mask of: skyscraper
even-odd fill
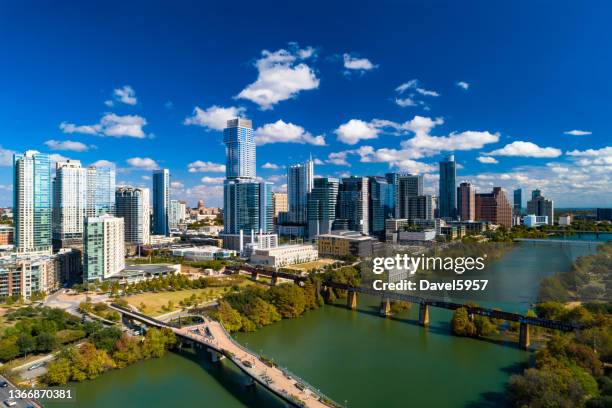
[[[153,230],[156,235],[169,235],[169,217],[170,195],[170,174],[168,169],[153,170]]]
[[[336,217],[336,210],[339,187],[339,183],[338,179],[330,178],[315,178],[313,181],[313,187],[308,197],[308,235],[311,240],[321,234],[326,234],[331,232],[333,222]]]
[[[226,178],[256,178],[256,162],[255,143],[253,137],[252,123],[249,119],[236,118],[227,121],[227,126],[223,131],[226,148]]]
[[[288,197],[287,193],[283,192],[273,192],[273,211],[275,219],[279,218],[278,217],[280,212],[288,212]]]
[[[475,195],[476,211],[476,220],[481,221],[488,221],[494,224],[504,225],[507,229],[512,227],[512,208],[503,190],[499,187],[494,187],[492,193],[479,193]]]
[[[55,248],[59,248],[71,246],[79,246],[82,244],[84,220],[86,215],[87,199],[87,170],[81,167],[80,161],[72,160],[68,160],[63,162],[57,162],[55,176],[53,183],[52,237],[52,243]]]
[[[439,218],[455,218],[457,210],[456,201],[456,162],[453,154],[446,157],[443,161],[439,162],[439,212]]]
[[[370,229],[369,233],[373,235],[383,236],[385,228],[385,219],[390,218],[389,197],[389,189],[395,187],[392,185],[390,186],[386,178],[378,176],[372,176],[368,178],[369,180],[369,221]]]
[[[472,221],[476,219],[475,208],[475,187],[471,183],[467,182],[462,182],[457,189],[457,213],[461,220],[461,221],[465,221],[469,220]]]
[[[527,202],[527,215],[548,216],[548,225],[554,225],[554,204],[553,200],[548,199],[544,197],[539,189],[537,189],[532,191],[532,199]]]
[[[434,220],[434,201],[432,195],[420,195],[418,196],[409,198],[409,209],[408,213],[409,215],[408,220],[412,222],[412,221],[417,220]]]
[[[306,224],[307,216],[307,196],[311,191],[313,186],[314,162],[310,159],[305,162],[288,166],[287,173],[288,207],[289,222],[296,224]]]
[[[390,213],[385,218],[391,218],[396,217],[396,195],[397,183],[398,173],[386,173],[385,176],[389,187],[387,190],[387,204]]]
[[[520,189],[515,189],[513,192],[513,210],[515,215],[520,215],[522,211],[522,189],[518,188]]]
[[[184,201],[176,200],[170,200],[169,219],[169,229],[178,229],[180,224],[184,223],[186,216],[186,204]]]
[[[14,179],[13,184],[14,191],[13,200],[14,222],[14,245],[19,252],[37,251],[50,251],[52,242],[52,205],[51,182],[51,164],[49,155],[33,151],[27,151],[23,154],[15,154],[13,158]]]
[[[396,202],[395,213],[395,218],[403,219],[403,218],[407,219],[411,218],[409,211],[409,202],[411,198],[423,195],[423,175],[405,174],[397,174],[395,201]]]
[[[122,218],[115,217],[111,215],[104,215],[97,217],[90,217],[86,219],[84,231],[84,237],[83,282],[89,282],[100,281],[118,273],[125,267],[124,221]]]
[[[87,205],[86,216],[91,217],[99,216],[105,214],[114,214],[115,208],[115,193],[116,173],[114,168],[110,167],[99,167],[91,166],[87,168]]]
[[[369,205],[368,201],[369,193],[369,185],[367,177],[358,177],[352,176],[347,178],[343,178],[339,187],[338,198],[338,204],[336,218],[343,219],[348,221],[348,228],[353,231],[357,231],[367,235],[369,232]]]
[[[117,187],[115,195],[116,216],[124,219],[124,241],[131,244],[138,245],[148,245],[150,242],[150,198],[149,189],[145,188],[138,188],[126,186]]]

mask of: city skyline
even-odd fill
[[[603,207],[611,203],[612,147],[607,145],[606,101],[612,90],[605,84],[609,63],[596,58],[608,30],[601,14],[580,5],[563,5],[555,16],[547,16],[545,5],[531,5],[528,15],[497,5],[478,6],[482,16],[505,12],[504,26],[482,38],[482,21],[472,14],[471,6],[448,5],[449,11],[432,16],[413,4],[398,5],[398,16],[409,10],[423,21],[409,20],[414,27],[364,21],[363,33],[322,35],[303,29],[303,23],[279,23],[279,32],[244,36],[251,29],[239,26],[228,38],[216,35],[217,45],[203,41],[189,47],[187,39],[202,40],[216,33],[229,10],[214,10],[219,22],[213,22],[201,9],[176,11],[169,31],[153,32],[154,21],[165,21],[162,10],[134,19],[128,33],[121,18],[111,18],[102,9],[86,23],[69,17],[75,12],[65,8],[43,10],[48,16],[40,37],[22,36],[23,27],[37,19],[14,4],[3,9],[1,33],[10,40],[5,47],[17,60],[0,68],[4,78],[10,78],[0,114],[4,127],[0,147],[0,206],[12,205],[12,153],[32,149],[51,154],[52,161],[79,160],[84,167],[93,164],[115,164],[118,184],[151,188],[151,169],[168,168],[172,176],[172,199],[185,199],[191,207],[201,198],[210,205],[222,206],[225,159],[222,131],[226,120],[238,116],[252,120],[257,153],[256,171],[263,181],[274,182],[274,189],[285,191],[287,166],[306,161],[312,153],[317,177],[380,176],[392,171],[424,174],[424,193],[438,195],[438,162],[454,152],[457,162],[456,185],[468,180],[481,192],[489,192],[493,186],[502,186],[509,195],[516,187],[528,191],[540,188],[560,207]],[[37,75],[25,61],[35,55],[46,58],[48,75]],[[98,53],[81,53],[84,42],[59,36],[78,29]],[[275,19],[245,3],[252,20],[263,26]],[[328,17],[312,15],[311,21],[330,28],[329,17],[341,11],[330,5]],[[549,58],[537,64],[516,63],[534,58],[545,43]],[[113,54],[131,56],[119,61],[97,44],[104,40],[114,44]],[[412,41],[405,43],[397,39],[409,29]],[[588,19],[591,30],[586,32],[576,23]],[[113,29],[101,34],[94,29],[104,23]],[[569,54],[566,41],[569,37],[578,43]],[[342,11],[357,19],[358,8]],[[521,32],[510,31],[520,21]],[[164,63],[150,63],[153,55]],[[432,35],[442,26],[439,39]],[[167,41],[156,41],[171,32]],[[504,29],[514,34],[507,39]]]

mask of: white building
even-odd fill
[[[530,228],[537,227],[543,225],[547,225],[548,223],[548,216],[539,216],[532,214],[523,217],[523,225]]]
[[[435,239],[436,235],[436,229],[426,229],[421,231],[399,231],[398,236],[398,241],[431,241]]]
[[[55,266],[56,266],[54,256],[49,254],[20,254],[14,253],[8,256],[0,257],[0,297],[6,297],[11,296],[29,299],[34,292],[46,293],[57,288],[58,281]]]
[[[567,226],[571,225],[572,219],[572,218],[571,214],[569,214],[565,216],[560,216],[558,220],[558,224],[561,226]]]
[[[254,250],[250,257],[250,262],[257,265],[271,266],[276,268],[291,265],[315,261],[318,259],[318,250],[311,245],[300,245],[286,245],[273,248],[263,249],[254,249]]]
[[[83,278],[84,282],[91,282],[104,280],[120,272],[125,266],[124,219],[108,215],[104,215],[97,217],[88,217],[85,223],[84,243]]]
[[[53,208],[52,221],[53,243],[54,247],[59,248],[82,243],[84,220],[86,215],[87,199],[87,169],[81,167],[80,161],[76,160],[66,160],[65,162],[56,162],[56,174],[53,184]]]
[[[199,246],[201,247],[182,248],[172,249],[172,256],[182,257],[187,260],[202,261],[224,259],[236,256],[236,251],[221,248],[213,246]]]
[[[186,217],[186,204],[184,201],[174,200],[170,200],[169,215],[169,229],[178,229],[180,225],[185,223]]]

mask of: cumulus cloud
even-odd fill
[[[315,165],[323,165],[324,163],[325,162],[318,158],[315,158],[313,161]]]
[[[205,176],[201,178],[201,182],[204,184],[221,184],[224,182],[224,178],[222,177],[213,177]]]
[[[223,130],[226,126],[228,120],[244,116],[245,109],[241,107],[236,107],[232,106],[228,107],[222,107],[214,105],[204,110],[197,106],[194,109],[192,116],[186,117],[183,123],[186,125],[195,125],[204,127],[213,130]]]
[[[259,146],[272,143],[291,143],[308,144],[320,146],[325,146],[326,142],[324,136],[322,135],[315,136],[308,132],[302,127],[291,123],[287,123],[282,120],[279,120],[274,123],[270,123],[256,129],[254,133],[254,138],[257,145]]]
[[[97,167],[115,167],[115,163],[107,160],[105,160],[101,159],[103,160],[98,160],[90,164],[90,166]]]
[[[137,105],[137,100],[136,95],[134,90],[130,85],[126,85],[120,88],[114,89],[113,94],[115,100],[125,104],[132,105]],[[107,106],[112,106],[112,100],[110,105],[106,102]]]
[[[184,184],[182,182],[178,181],[174,181],[172,182],[171,183],[171,188],[176,189],[180,189],[184,188]]]
[[[344,68],[348,70],[363,72],[368,71],[374,69],[378,67],[378,65],[373,64],[370,60],[366,58],[362,58],[354,57],[347,53],[343,54]]]
[[[470,86],[470,84],[464,81],[458,81],[456,84],[456,85],[464,90],[468,90]]]
[[[419,104],[412,99],[413,98],[407,97],[405,98],[396,98],[395,101],[396,104],[401,107],[411,107],[416,106]]]
[[[593,166],[598,166],[596,167],[592,167],[595,172],[608,171],[612,171],[612,146],[608,146],[600,149],[588,149],[583,151],[577,150],[570,151],[566,153],[577,165],[586,167]]]
[[[9,149],[5,149],[0,146],[0,166],[12,166],[13,164],[13,155],[17,152]]]
[[[418,84],[418,80],[417,79],[413,79],[411,80],[403,83],[396,87],[396,92],[401,93],[399,94],[406,92],[407,90],[416,88]]]
[[[194,172],[226,172],[226,167],[224,164],[216,163],[209,161],[201,161],[199,160],[188,164],[188,171],[193,173]]]
[[[575,130],[565,131],[564,134],[576,136],[581,136],[593,134],[592,133],[591,131],[580,130],[574,129]]]
[[[395,103],[401,107],[409,107],[422,106],[425,110],[429,110],[429,106],[422,100],[418,99],[419,96],[436,97],[441,96],[438,92],[421,87],[418,79],[413,79],[399,85],[394,90],[400,95],[407,93],[407,96],[395,98]]]
[[[337,136],[338,140],[346,144],[353,145],[357,143],[361,140],[376,139],[381,130],[374,123],[365,121],[358,119],[351,119],[346,123],[339,126],[334,132]]]
[[[64,162],[70,159],[69,158],[60,154],[54,153],[55,154],[50,154],[49,157],[52,163],[63,162]]]
[[[350,165],[347,161],[348,152],[344,151],[345,152],[333,152],[328,155],[328,159],[325,161],[328,163],[337,165],[350,166]]]
[[[265,169],[269,169],[276,170],[280,168],[281,167],[276,164],[268,162],[267,162],[261,166],[261,167]]]
[[[289,50],[282,49],[272,52],[266,50],[262,51],[262,57],[254,63],[258,71],[258,77],[256,81],[250,84],[238,94],[237,98],[246,99],[252,101],[262,109],[270,109],[277,103],[297,96],[299,92],[318,88],[320,82],[313,69],[304,62],[314,54],[312,48]]]
[[[432,90],[428,90],[423,88],[416,88],[416,91],[420,94],[424,96],[428,96],[437,97],[441,95],[437,92]]]
[[[541,147],[534,143],[522,141],[515,141],[501,148],[488,153],[488,155],[499,156],[516,156],[521,157],[544,158],[552,158],[560,156],[563,153],[559,149],[551,147]]]
[[[161,168],[153,159],[145,157],[145,158],[138,157],[134,157],[126,160],[126,161],[131,167],[144,170],[153,170]]]
[[[476,159],[481,163],[488,164],[497,164],[498,162],[495,158],[486,156],[481,156]]]
[[[64,141],[59,141],[51,139],[44,142],[47,147],[52,150],[60,150],[80,152],[86,151],[90,148],[87,145],[77,141],[66,140]]]
[[[145,138],[145,134],[143,128],[147,123],[146,119],[137,115],[118,115],[114,113],[106,113],[101,119],[98,124],[90,125],[77,125],[66,122],[60,123],[60,128],[64,133],[73,134],[71,133],[93,134],[102,136],[117,137],[124,137]]]

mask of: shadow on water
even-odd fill
[[[468,402],[463,406],[466,408],[491,408],[510,407],[511,405],[507,398],[506,392],[484,392],[479,395],[478,400]],[[518,362],[517,362],[499,369],[507,375],[513,375],[522,373],[525,368],[527,368],[527,364]]]
[[[285,407],[286,403],[272,393],[258,385],[247,386],[249,378],[230,362],[225,359],[220,362],[212,362],[209,352],[202,349],[194,349],[186,348],[172,351],[178,355],[199,365],[205,371],[222,387],[230,393],[244,405],[250,407],[265,407],[276,408]]]

